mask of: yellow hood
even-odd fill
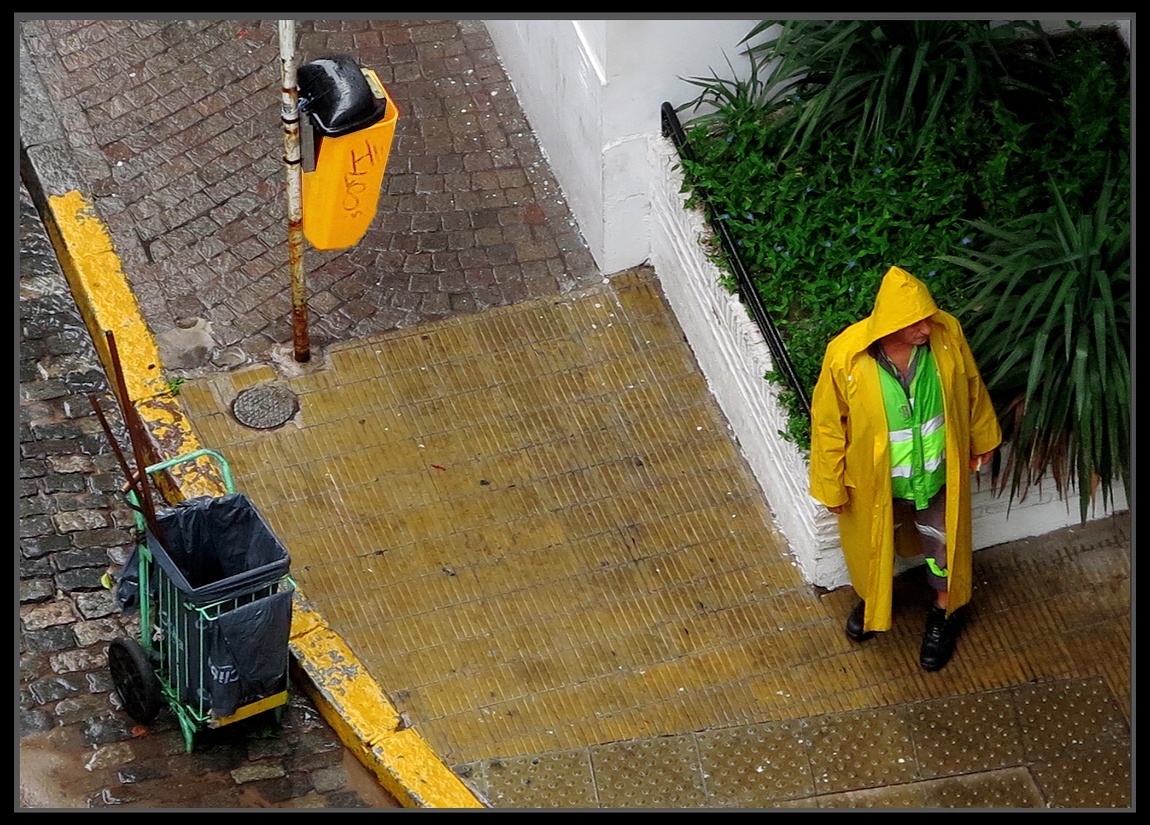
[[[900,267],[892,266],[885,275],[879,289],[872,312],[867,318],[865,327],[868,345],[885,336],[930,317],[939,311],[927,286],[917,278]]]

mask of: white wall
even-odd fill
[[[602,266],[603,228],[603,170],[602,145],[603,79],[601,75],[606,27],[602,21],[541,20],[521,21],[486,21],[487,28],[531,126],[597,263]]]
[[[665,100],[677,105],[691,100],[697,92],[681,78],[727,73],[726,53],[735,67],[742,68],[736,44],[756,24],[754,18],[718,20],[575,20],[485,21],[492,40],[600,271],[611,274],[639,264],[650,258],[650,215],[651,179],[657,175],[647,151],[649,138],[660,131],[660,106]]]

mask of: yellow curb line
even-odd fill
[[[406,728],[399,713],[346,645],[300,597],[293,606],[291,650],[306,678],[301,680],[324,717],[357,757],[374,773],[381,783],[404,807],[433,808],[476,808],[484,806],[453,772],[446,768],[415,730]]]
[[[487,807],[444,763],[415,731],[405,727],[400,714],[355,655],[297,590],[293,603],[293,617],[289,647],[304,688],[341,739],[405,808],[480,808]],[[93,208],[79,192],[49,197],[45,223],[80,312],[108,377],[116,375],[105,333],[112,331],[130,403],[145,423],[150,462],[157,463],[201,448],[181,405],[164,378],[159,351],[126,278],[110,235]],[[210,461],[200,466],[177,465],[170,473],[164,491],[171,501],[203,495],[218,496],[227,492]]]

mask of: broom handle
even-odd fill
[[[167,550],[157,519],[146,468],[147,464],[141,440],[143,425],[135,406],[130,402],[113,332],[107,329],[106,337],[114,373],[117,395],[127,428],[139,475],[139,485],[144,516],[148,527],[156,537],[158,543]]]

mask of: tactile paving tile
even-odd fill
[[[614,743],[590,748],[600,808],[693,808],[706,806],[707,800],[694,734],[682,735]]]
[[[746,601],[769,575],[772,588],[799,583],[783,552],[763,552],[779,541],[761,497],[656,290],[641,279],[622,277],[604,289],[507,308],[331,349],[328,366],[309,371],[299,424],[256,442],[246,431],[233,434],[234,466],[253,480],[264,466],[280,469],[269,482],[265,516],[292,541],[293,569],[302,585],[373,671],[383,672],[420,727],[448,756],[506,752],[497,743],[540,741],[570,747],[664,731],[691,731],[715,722],[746,721],[744,677],[757,666],[742,650],[746,632],[730,635],[720,622],[694,646],[680,644],[691,621],[736,608],[748,610]],[[577,720],[552,735],[550,721],[522,711],[468,720],[467,707],[514,703],[551,707],[550,693],[563,696]],[[445,738],[449,718],[466,724]],[[616,679],[629,668],[646,677]],[[805,655],[800,645],[786,652],[789,658]]]
[[[1024,808],[1029,809],[1046,807],[1044,799],[1029,771],[1023,767],[1015,767],[981,773],[974,773],[921,783],[925,796],[925,807],[938,808],[971,809]]]
[[[1112,694],[1100,678],[1070,680],[1023,686],[1014,690],[1015,705],[1029,757],[1056,756],[1067,749],[1108,739],[1115,740],[1129,737],[1129,730]]]
[[[1106,622],[1095,623],[1064,635],[1062,640],[1069,659],[1077,663],[1089,664],[1089,671],[1101,677],[1121,709],[1128,727],[1131,719],[1132,693],[1130,689],[1130,675],[1132,658],[1131,637],[1131,623],[1128,596],[1125,615],[1116,617]]]
[[[732,807],[755,807],[778,800],[797,799],[812,796],[815,792],[808,752],[809,748],[804,724],[798,719],[708,732],[697,734],[697,741],[709,806]]]
[[[818,808],[835,809],[847,808],[916,809],[926,807],[926,794],[923,782],[906,784],[860,790],[816,797],[815,801]]]
[[[598,806],[588,750],[577,750],[564,752],[486,760],[483,771],[487,800],[493,808],[593,808]]]
[[[1016,717],[1013,695],[1005,691],[960,696],[914,704],[909,708],[912,733],[921,777],[928,778],[986,771],[1019,764],[1023,754],[1021,728]]]
[[[816,788],[820,793],[851,790],[884,785],[895,785],[912,781],[918,778],[910,725],[902,713],[893,709],[879,709],[830,715],[810,720],[811,766]]]
[[[1130,741],[1108,746],[1088,747],[1073,749],[1056,758],[1034,765],[1031,769],[1038,785],[1046,796],[1047,806],[1051,808],[1130,808],[1132,798]]]

